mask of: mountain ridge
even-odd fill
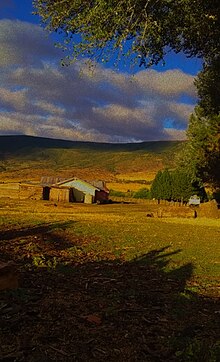
[[[168,141],[147,141],[136,143],[106,143],[100,142],[78,141],[74,141],[59,139],[43,137],[32,136],[26,135],[0,135],[0,152],[11,152],[20,150],[24,148],[50,148],[81,149],[89,149],[99,151],[105,150],[118,151],[136,151],[145,150],[151,152],[158,150],[162,151],[168,147],[182,144],[182,143],[186,141],[174,141],[176,140]]]

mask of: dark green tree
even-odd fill
[[[190,177],[186,172],[177,170],[172,173],[172,200],[182,202],[187,202],[192,195],[197,194],[197,193],[194,187]]]
[[[162,171],[158,171],[155,177],[151,186],[151,194],[152,198],[154,198],[158,200],[163,199],[162,179]]]
[[[168,200],[170,201],[172,197],[172,177],[169,171],[167,169],[163,171],[159,171],[156,175],[151,187],[151,194],[152,198],[154,198],[160,200],[160,199],[164,200]]]
[[[161,180],[162,184],[162,199],[170,201],[172,198],[172,187],[173,189],[172,180],[172,176],[169,170],[165,169],[162,174]]]
[[[195,195],[200,196],[203,201],[205,199],[206,195],[203,185],[197,181],[193,181],[190,175],[183,169],[178,169],[174,171],[165,170],[158,172],[152,184],[151,191],[151,196],[156,199],[161,200],[175,201],[184,202],[188,202],[190,196]]]
[[[195,80],[195,86],[196,84],[199,100],[200,112],[205,116],[209,117],[213,115],[218,115],[220,111],[220,56],[208,62],[204,63],[202,72],[200,72]]]
[[[189,126],[187,132],[188,140],[180,160],[180,165],[189,176],[193,182],[206,183],[210,185],[216,190],[220,189],[220,115],[203,116],[204,112],[200,107],[196,107],[195,111],[190,118]]]

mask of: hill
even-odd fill
[[[134,181],[153,177],[158,170],[167,167],[171,168],[175,167],[175,156],[183,146],[183,142],[177,141],[161,141],[123,144],[115,144],[71,141],[28,136],[0,136],[0,164],[1,178],[9,177],[34,179],[45,173],[49,174],[62,173],[64,176],[76,174],[87,178],[95,176],[110,180],[119,179],[130,180]]]

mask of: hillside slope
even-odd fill
[[[167,167],[171,168],[175,167],[175,155],[177,155],[183,146],[183,142],[177,141],[164,141],[123,144],[91,143],[92,142],[78,142],[27,136],[0,136],[0,176],[2,180],[6,177],[27,178],[39,178],[39,176],[46,173],[48,174],[61,173],[65,176],[74,174],[88,178],[96,176],[113,180],[123,174],[123,179],[135,179],[146,178],[148,173],[151,179],[155,173],[160,169]]]

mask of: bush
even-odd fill
[[[109,196],[122,197],[126,197],[126,193],[124,192],[113,190],[111,189],[109,192]]]
[[[151,199],[151,194],[150,190],[149,190],[146,188],[142,188],[136,192],[134,192],[133,196],[134,198],[147,199]]]

